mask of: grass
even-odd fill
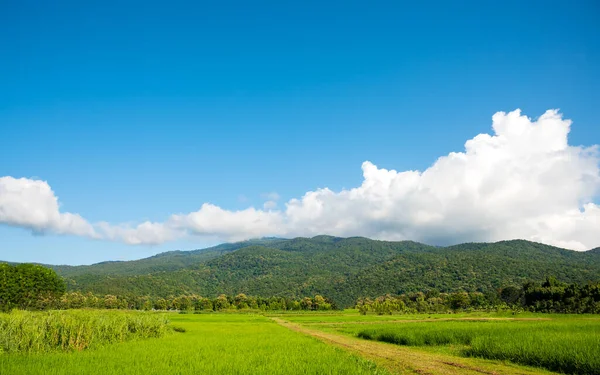
[[[375,362],[395,374],[464,375],[499,374],[512,375],[545,375],[551,373],[543,369],[514,364],[508,362],[469,357],[456,357],[453,353],[445,352],[425,350],[421,347],[416,348],[391,344],[358,338],[354,335],[342,334],[334,328],[340,326],[318,325],[302,325],[290,322],[280,318],[273,318],[273,320],[291,330],[309,335],[329,344],[358,354]]]
[[[80,351],[91,347],[142,338],[160,337],[168,331],[166,318],[159,314],[136,312],[80,310],[39,312],[15,311],[0,315],[0,353],[31,352],[47,352],[56,350],[71,351]]]
[[[176,314],[110,311],[71,310],[39,313],[15,312],[0,315],[0,374],[149,374],[359,374],[419,373],[444,374],[457,374],[477,372],[521,374],[538,374],[550,370],[573,374],[600,374],[600,316],[591,316],[502,313],[395,315],[390,316],[360,315],[355,311],[319,313],[283,313],[263,315],[255,313]]]
[[[79,352],[15,353],[0,356],[0,374],[103,374],[232,374],[374,374],[385,375],[389,373],[368,360],[280,326],[264,316],[235,314],[170,314],[169,321],[187,332],[166,335],[158,339],[123,342]]]
[[[459,355],[510,361],[515,363],[545,368],[554,371],[572,374],[600,374],[600,321],[589,319],[562,319],[549,321],[450,321],[384,324],[371,325],[367,328],[363,325],[345,326],[342,331],[355,334],[361,338],[409,346],[441,346],[456,345]]]
[[[489,313],[489,312],[433,314],[404,314],[382,315],[369,314],[367,315],[360,315],[357,310],[345,310],[325,313],[317,312],[295,314],[291,312],[283,313],[269,313],[268,316],[274,316],[297,323],[305,324],[320,323],[318,324],[335,323],[333,324],[360,322],[384,322],[389,321],[420,320],[437,320],[460,319],[464,318],[469,319],[475,319],[479,318],[486,319],[512,319],[516,318],[531,319],[563,319],[566,317],[577,317],[577,315],[541,314],[529,313],[524,313],[514,314],[509,312]]]

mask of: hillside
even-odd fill
[[[492,243],[471,243],[441,248],[408,241],[397,242],[379,241],[362,238],[339,238],[327,236],[318,236],[313,238],[277,239],[265,239],[226,244],[198,251],[174,251],[135,261],[123,262],[106,262],[89,266],[53,266],[67,281],[69,290],[91,291],[102,294],[133,294],[163,296],[191,293],[207,296],[242,293],[261,296],[281,296],[300,297],[319,293],[331,298],[343,306],[351,305],[358,297],[436,289],[440,291],[486,291],[509,285],[519,285],[528,280],[540,280],[551,274],[562,281],[583,283],[593,280],[600,280],[600,251],[577,252],[521,240]]]
[[[600,252],[577,252],[526,241],[517,240],[486,244],[465,244],[438,249],[434,252],[413,253],[396,257],[386,262],[363,269],[345,284],[347,294],[370,296],[388,293],[397,294],[435,289],[448,292],[462,290],[483,292],[510,285],[521,286],[524,282],[534,280],[539,281],[551,275],[562,281],[581,283],[600,280]]]
[[[213,247],[204,249],[189,251],[171,251],[159,254],[143,259],[131,261],[108,261],[86,266],[47,265],[54,269],[64,277],[75,277],[88,274],[101,275],[138,275],[164,271],[173,271],[188,267],[192,267],[200,263],[217,257],[235,250],[253,245],[267,245],[272,242],[280,241],[280,239],[268,238],[231,243],[226,243]]]

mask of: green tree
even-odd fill
[[[213,305],[215,310],[217,311],[227,309],[231,306],[230,305],[228,301],[227,296],[223,294],[221,294],[214,300]]]
[[[65,293],[66,287],[62,278],[58,276],[54,270],[39,265],[27,264],[10,265],[4,263],[0,265],[0,310],[9,310],[13,308],[30,309],[40,309],[54,306],[58,303],[61,296]]]

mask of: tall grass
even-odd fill
[[[98,345],[125,341],[136,338],[160,337],[168,330],[166,317],[156,314],[135,312],[80,310],[37,312],[20,311],[16,310],[6,314],[0,314],[0,352],[6,353],[23,352],[47,352],[55,350],[72,351],[80,351],[87,348]]]
[[[362,338],[410,346],[428,346],[461,345],[461,355],[493,359],[506,360],[511,362],[545,368],[554,371],[572,374],[600,374],[600,320],[554,321],[535,322],[513,321],[464,322],[450,321],[419,323],[383,324],[358,331],[357,335]]]
[[[186,330],[185,334],[169,334],[159,339],[130,341],[79,352],[64,352],[58,351],[43,353],[0,355],[0,374],[21,375],[39,374],[50,375],[103,375],[110,374],[131,375],[200,374],[223,375],[271,374],[288,375],[390,375],[387,371],[360,357],[283,327],[262,316],[246,314],[191,314],[187,315],[171,314],[169,318],[175,325]]]
[[[573,374],[600,374],[600,331],[584,333],[580,332],[561,332],[528,330],[522,331],[505,332],[494,336],[481,336],[473,339],[469,348],[464,350],[463,355],[493,359],[503,360],[540,367],[559,372]]]

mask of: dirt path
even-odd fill
[[[300,333],[312,336],[324,342],[338,346],[372,360],[395,374],[445,375],[464,374],[479,375],[483,374],[492,375],[508,374],[515,375],[551,374],[548,372],[510,364],[506,364],[474,358],[462,358],[448,355],[426,352],[396,345],[360,339],[310,328],[278,318],[272,317],[271,319],[282,326]]]

